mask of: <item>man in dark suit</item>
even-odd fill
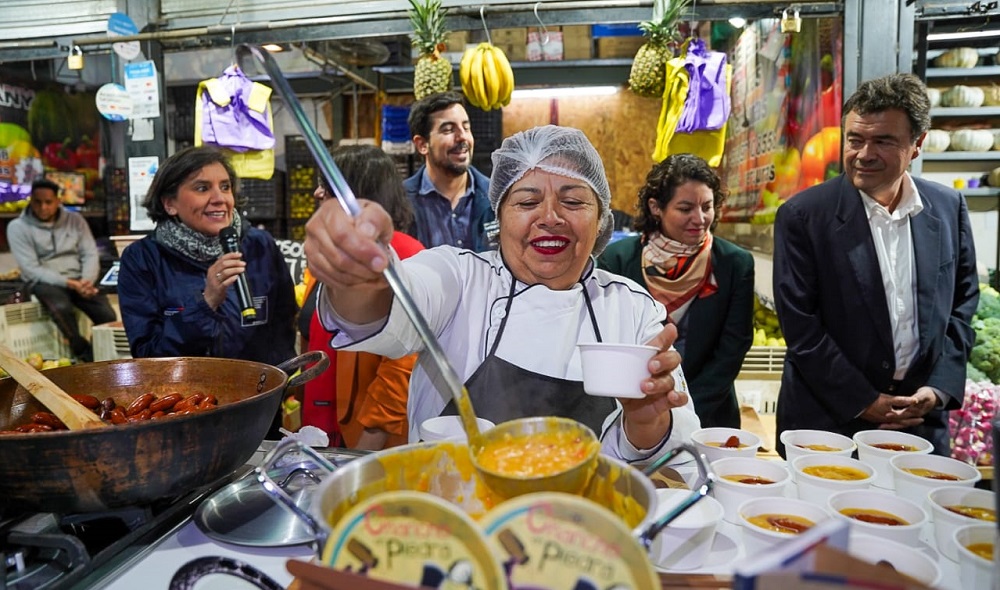
[[[939,454],[948,454],[947,410],[960,408],[964,395],[965,367],[975,338],[970,322],[978,302],[978,280],[970,220],[964,197],[952,189],[908,175],[908,163],[918,156],[930,122],[927,91],[920,79],[908,74],[895,74],[863,83],[844,105],[844,174],[800,193],[779,208],[775,222],[774,291],[777,313],[788,345],[777,409],[777,431],[806,428],[833,431],[850,436],[857,431],[878,428],[903,429],[929,439]]]
[[[410,228],[397,228],[408,233],[429,248],[443,244],[478,251],[494,248],[487,230],[495,217],[488,197],[489,179],[472,166],[474,140],[468,115],[463,105],[462,95],[454,91],[430,95],[418,101],[412,106],[408,120],[414,145],[418,153],[424,157],[425,165],[404,181],[404,187],[414,209],[414,222]]]

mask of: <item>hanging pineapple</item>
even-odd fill
[[[414,70],[414,93],[417,100],[432,94],[452,90],[452,64],[439,54],[446,48],[444,43],[448,33],[444,28],[444,18],[447,10],[441,8],[441,0],[408,0],[413,10],[409,10],[409,18],[414,30],[412,37],[412,45],[420,50],[420,56]]]
[[[629,86],[637,95],[645,97],[661,98],[664,91],[666,62],[674,56],[673,44],[681,40],[676,26],[680,13],[689,5],[689,0],[654,0],[652,20],[643,22],[639,26],[648,40],[638,50],[632,64],[629,79]]]

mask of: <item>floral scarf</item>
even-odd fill
[[[166,221],[157,225],[154,231],[154,240],[187,256],[196,261],[203,262],[213,261],[222,256],[223,252],[220,241],[217,236],[209,236],[188,227],[176,218],[171,218]],[[242,222],[240,215],[234,213],[232,226],[242,239],[243,235]]]
[[[708,233],[701,244],[694,246],[688,246],[668,238],[661,233],[657,232],[648,238],[642,252],[642,271],[648,289],[654,298],[666,306],[668,313],[672,313],[695,297],[705,297],[716,292],[718,287],[712,271],[711,258],[712,235]]]

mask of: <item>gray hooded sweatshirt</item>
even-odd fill
[[[31,211],[30,207],[25,209],[20,216],[9,223],[7,231],[7,240],[20,269],[22,277],[29,287],[39,283],[65,287],[67,279],[86,279],[96,285],[100,271],[99,256],[94,238],[85,219],[79,213],[68,211],[61,206],[53,222],[41,222]]]

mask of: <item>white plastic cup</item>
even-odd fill
[[[643,345],[615,343],[584,343],[578,345],[580,351],[584,390],[587,394],[595,396],[639,399],[645,396],[641,388],[641,382],[650,377],[648,362],[658,351],[657,347]]]
[[[929,441],[916,435],[890,430],[872,430],[860,431],[854,434],[853,439],[858,447],[858,456],[859,460],[875,468],[877,475],[872,485],[880,488],[892,490],[896,488],[889,464],[889,458],[904,453],[930,454],[934,448]],[[915,447],[917,451],[896,451],[879,448],[871,445],[884,443],[909,445]]]
[[[760,437],[748,431],[725,427],[712,427],[698,429],[691,435],[691,439],[699,453],[704,455],[710,462],[729,457],[755,457],[761,444]],[[715,445],[726,442],[731,436],[736,436],[739,440],[741,447],[728,448]]]
[[[440,416],[428,419],[421,423],[418,429],[420,440],[426,442],[451,441],[467,441],[467,436],[459,416]],[[494,423],[488,420],[476,417],[476,421],[481,432],[494,428]]]
[[[850,534],[848,551],[853,557],[872,564],[877,564],[882,561],[888,562],[898,572],[909,576],[929,587],[938,588],[942,577],[942,572],[936,561],[922,551],[911,546],[912,541],[908,544],[900,543],[882,538],[863,534],[859,534],[852,530]]]
[[[985,559],[968,549],[968,545],[975,543],[990,543],[994,545],[994,555],[996,555],[996,545],[998,541],[998,533],[995,525],[983,523],[963,526],[955,530],[953,536],[958,558],[960,578],[963,588],[979,588],[986,589],[991,587],[993,574],[1000,575],[1000,572],[995,572],[997,565],[990,560]]]
[[[990,491],[964,487],[950,486],[935,489],[929,492],[928,497],[934,520],[933,524],[935,541],[939,552],[952,561],[958,561],[958,549],[955,539],[955,533],[958,528],[970,525],[989,524],[995,528],[996,524],[953,512],[945,507],[952,506],[965,506],[995,510],[994,493]]]
[[[783,431],[779,437],[784,446],[786,459],[789,463],[801,455],[812,454],[851,456],[857,447],[855,443],[851,438],[837,433],[819,430],[800,429]],[[799,445],[822,445],[839,450],[831,451],[818,450],[804,447]]]
[[[807,519],[815,525],[830,518],[829,514],[824,508],[802,500],[786,498],[767,497],[765,498],[754,498],[743,503],[738,509],[742,531],[743,543],[746,555],[751,556],[768,550],[776,545],[792,539],[795,535],[765,529],[751,523],[747,519],[754,516],[769,514],[792,515]]]
[[[716,460],[710,464],[717,478],[710,494],[723,506],[725,521],[739,525],[740,519],[738,510],[740,505],[749,499],[761,497],[784,497],[791,482],[791,475],[781,462],[750,457],[733,457]],[[775,482],[768,484],[750,484],[726,479],[725,475],[748,475],[761,477]]]
[[[796,458],[792,463],[792,474],[797,486],[798,498],[826,507],[828,498],[836,492],[848,490],[864,490],[869,489],[877,475],[876,471],[871,466],[849,457],[830,455],[809,454]],[[823,466],[828,466],[855,468],[866,474],[865,479],[851,480],[839,480],[821,477],[806,473],[802,470],[808,467]]]
[[[723,506],[716,500],[709,496],[701,499],[678,517],[659,533],[651,545],[650,556],[657,566],[670,570],[686,571],[702,567],[710,554],[716,531],[723,517]],[[679,489],[657,489],[656,518],[660,518],[687,498],[691,492]]]
[[[847,522],[851,531],[882,538],[901,543],[910,543],[919,537],[921,531],[928,520],[927,513],[918,504],[877,488],[866,490],[851,490],[834,493],[828,499],[828,509],[834,518]],[[905,521],[908,524],[888,525],[866,522],[845,515],[840,511],[849,508],[883,511]]]
[[[897,495],[913,502],[920,506],[930,510],[926,505],[928,493],[932,490],[941,487],[955,486],[972,487],[981,479],[981,474],[977,468],[964,462],[948,457],[930,454],[899,453],[889,459],[889,467],[892,473]],[[910,473],[904,469],[923,468],[957,477],[959,480],[938,480]]]

